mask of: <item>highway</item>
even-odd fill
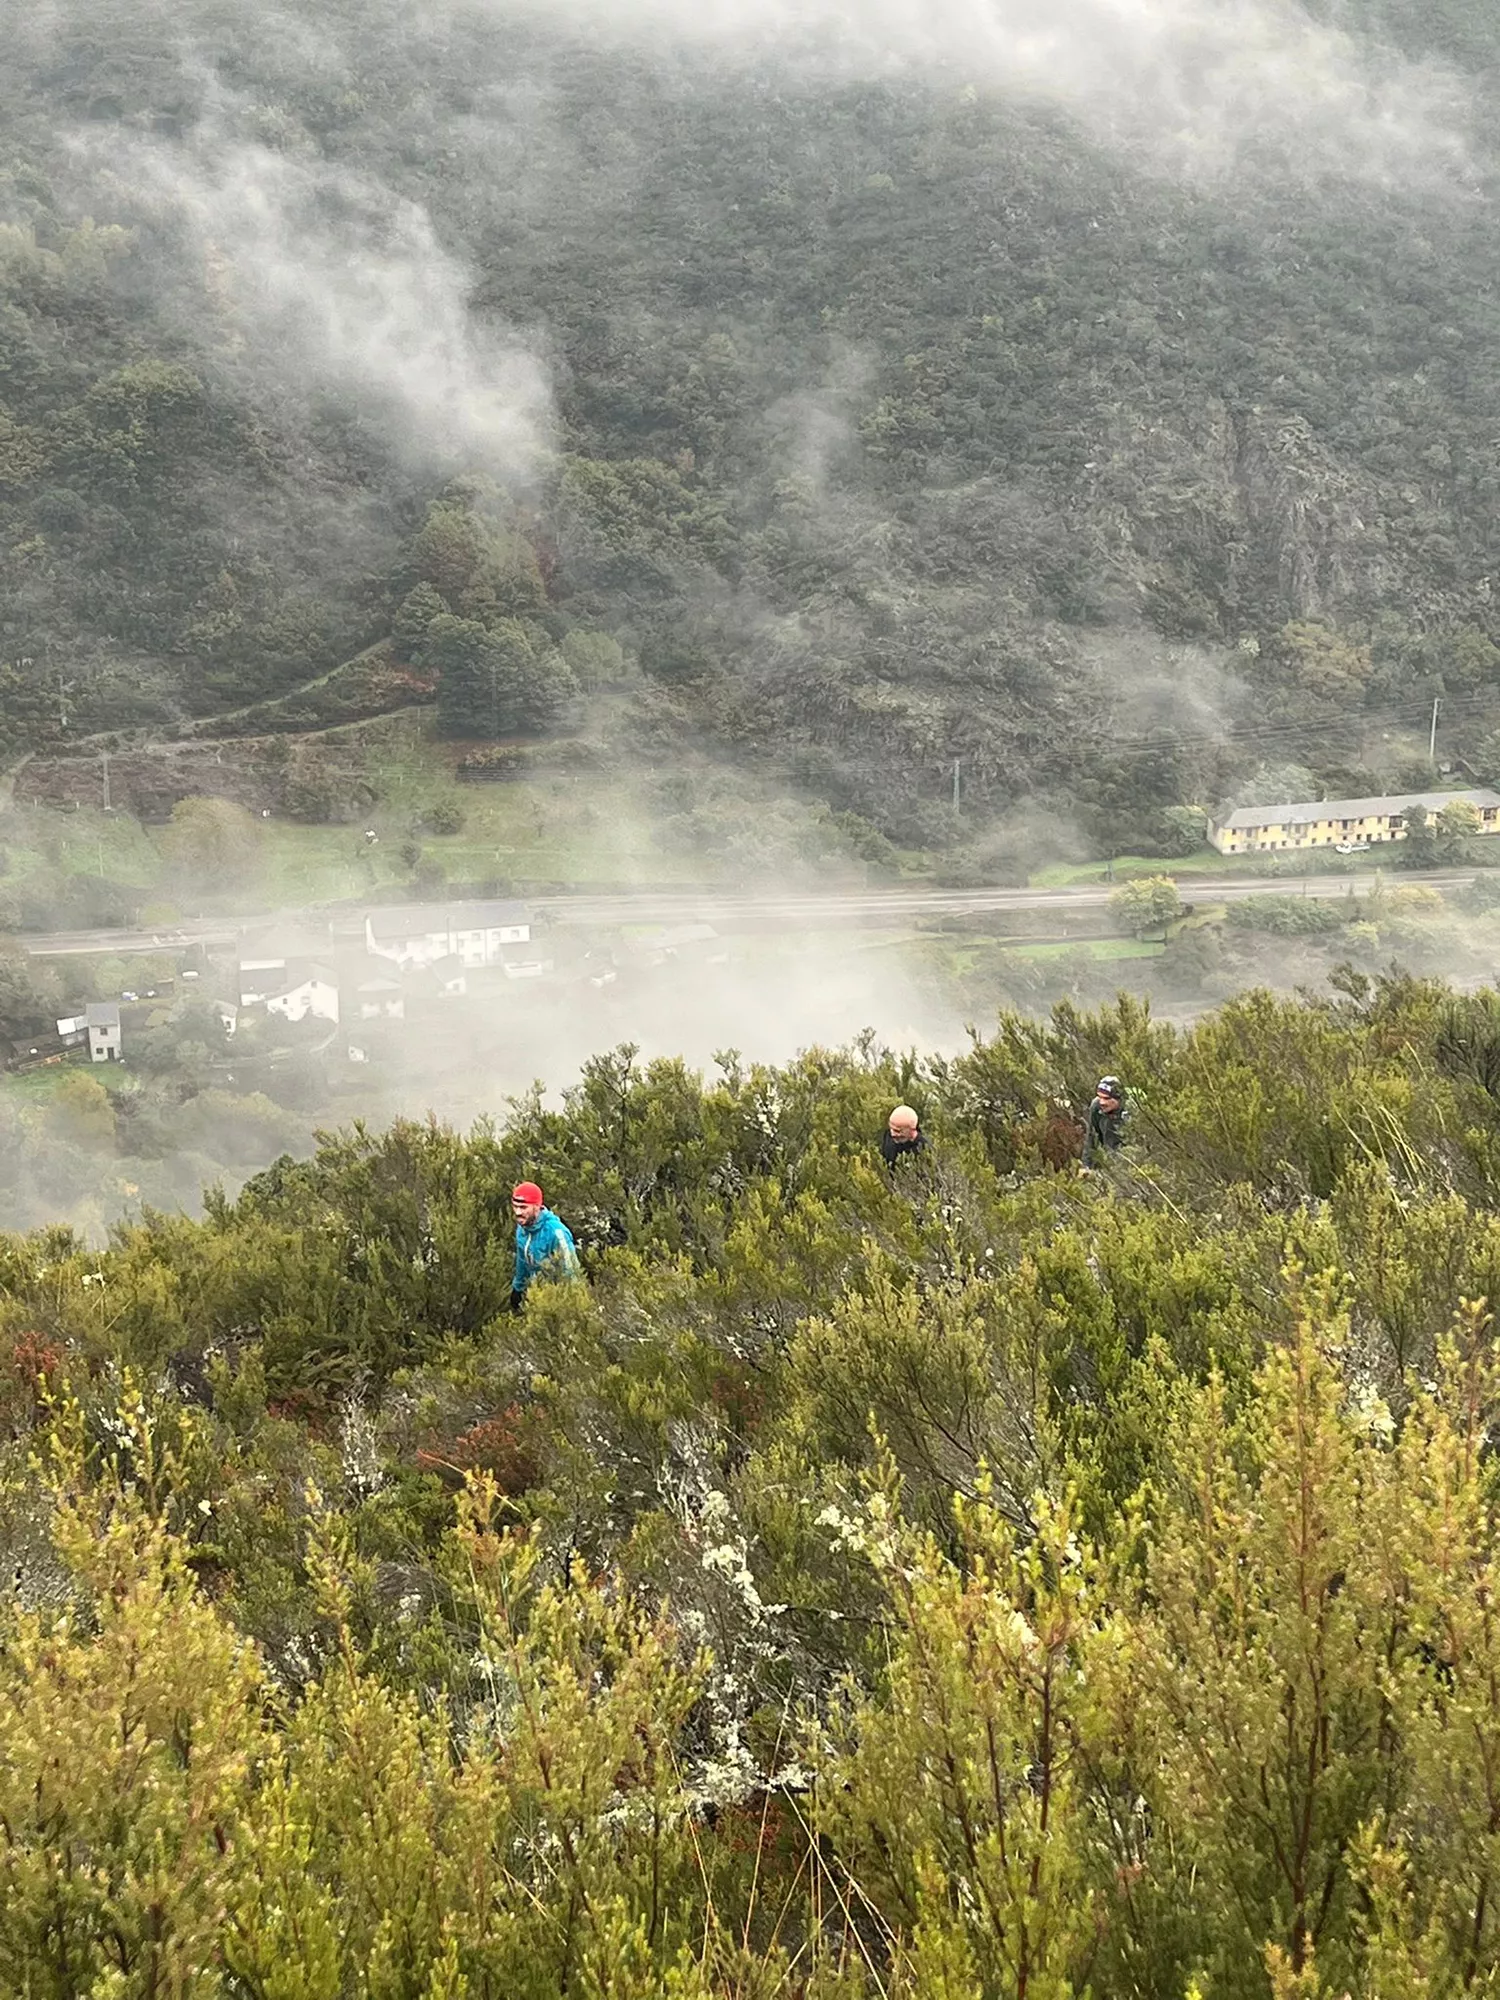
[[[1084,911],[1106,907],[1116,885],[1098,882],[1064,888],[868,888],[762,894],[721,890],[623,891],[605,896],[551,895],[523,897],[541,927],[549,923],[606,926],[704,922],[747,930],[817,930],[850,927],[882,929],[923,918],[1015,913]],[[350,912],[281,911],[249,914],[239,919],[201,918],[154,930],[103,930],[23,934],[19,940],[34,957],[180,951],[192,944],[231,945],[246,932],[277,921],[328,922],[333,937],[359,935],[362,919]],[[1333,898],[1369,892],[1376,880],[1375,870],[1303,877],[1244,877],[1182,876],[1177,884],[1185,902],[1223,902],[1267,894]],[[1473,870],[1385,871],[1381,878],[1391,887],[1420,884],[1451,890],[1472,882]]]

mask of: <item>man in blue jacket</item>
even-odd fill
[[[519,1312],[530,1284],[540,1276],[572,1279],[581,1276],[575,1242],[569,1230],[556,1214],[545,1206],[541,1188],[533,1182],[521,1182],[512,1191],[512,1211],[516,1224],[516,1256],[510,1309]]]

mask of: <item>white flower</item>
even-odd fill
[[[1023,1650],[1030,1652],[1035,1650],[1039,1644],[1037,1635],[1025,1617],[1018,1609],[1012,1608],[1007,1621],[1011,1636],[1018,1641]]]
[[[351,1391],[341,1406],[339,1425],[339,1444],[344,1477],[351,1490],[363,1497],[375,1493],[385,1483],[385,1471],[380,1459],[376,1430],[372,1417],[357,1394]]]
[[[1395,1435],[1395,1422],[1390,1409],[1373,1382],[1368,1379],[1355,1384],[1350,1397],[1350,1420],[1355,1431],[1377,1445],[1384,1446],[1392,1442]]]

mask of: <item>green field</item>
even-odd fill
[[[420,847],[422,866],[440,868],[442,880],[474,884],[510,880],[652,884],[714,880],[713,858],[654,844],[627,787],[596,779],[554,778],[494,785],[455,786],[440,765],[384,773],[393,780],[369,815],[354,825],[309,825],[271,818],[258,823],[256,859],[232,899],[268,907],[322,903],[362,897],[411,882],[410,843]],[[47,894],[74,877],[96,878],[135,893],[147,924],[214,910],[224,898],[187,892],[173,877],[162,850],[164,828],[144,825],[126,813],[26,805],[8,814],[0,892]],[[465,814],[462,831],[450,837],[416,829],[420,815],[444,798],[455,800]]]
[[[1189,856],[1170,859],[1129,855],[1116,856],[1112,865],[1114,879],[1122,881],[1134,877],[1167,874],[1176,877],[1199,875],[1257,875],[1267,872],[1266,857],[1225,856],[1209,846]],[[1035,872],[1030,878],[1030,886],[1046,888],[1107,880],[1112,864],[1100,860],[1081,863],[1056,863]]]
[[[1358,856],[1341,856],[1327,849],[1280,855],[1226,855],[1206,846],[1187,857],[1169,858],[1122,855],[1113,859],[1113,879],[1120,881],[1143,876],[1168,875],[1176,878],[1241,876],[1248,877],[1280,876],[1292,886],[1307,873],[1360,875],[1379,871],[1390,866],[1388,855],[1376,852]],[[1111,864],[1103,860],[1080,863],[1056,863],[1032,873],[1029,886],[1045,888],[1109,880]]]
[[[91,1063],[85,1056],[27,1072],[0,1072],[0,1097],[16,1105],[44,1106],[54,1098],[65,1079],[77,1071],[95,1078],[106,1091],[114,1092],[125,1088],[133,1079],[126,1065],[119,1063]]]
[[[1116,960],[1160,957],[1165,948],[1161,942],[1118,938],[1051,942],[1010,945],[1007,940],[996,940],[1006,946],[1011,956],[1032,959],[1056,958],[1067,954],[1078,954],[1098,960]]]

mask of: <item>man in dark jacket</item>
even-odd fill
[[[899,1158],[924,1152],[928,1143],[920,1130],[918,1113],[909,1106],[900,1105],[892,1111],[880,1140],[881,1155],[888,1166],[893,1166]]]
[[[1086,1117],[1081,1166],[1086,1170],[1090,1169],[1103,1154],[1114,1154],[1123,1143],[1125,1114],[1123,1086],[1117,1077],[1107,1076],[1100,1080]]]

